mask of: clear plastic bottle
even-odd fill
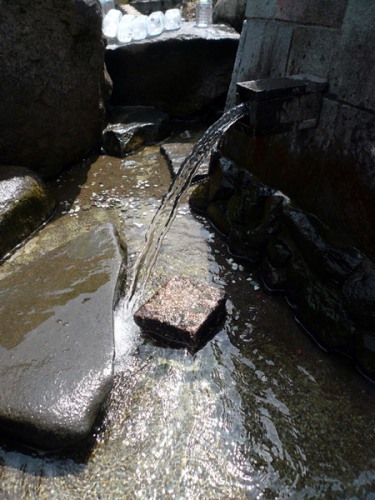
[[[212,0],[197,0],[196,7],[196,26],[199,27],[208,27],[211,23],[212,25]]]

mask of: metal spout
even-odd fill
[[[255,80],[237,83],[237,103],[247,102],[249,109],[249,118],[250,126],[255,132],[265,134],[280,133],[293,128],[302,129],[313,128],[318,124],[323,97],[328,88],[328,81],[315,76],[302,74],[279,78]]]

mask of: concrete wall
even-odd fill
[[[236,126],[223,140],[223,152],[256,174],[264,181],[281,189],[306,210],[312,212],[373,259],[375,259],[375,38],[375,1],[369,0],[248,0],[245,20],[227,102],[228,108],[236,103],[236,82],[304,73],[326,78],[329,84],[329,91],[324,97],[319,123],[317,128],[263,137],[257,137],[246,132],[246,127]]]

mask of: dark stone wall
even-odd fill
[[[328,80],[329,89],[323,100],[319,123],[317,128],[259,137],[242,125],[234,126],[222,142],[222,152],[269,184],[281,190],[296,201],[300,207],[316,215],[348,241],[375,260],[375,233],[374,229],[375,211],[375,41],[373,30],[375,19],[375,3],[371,0],[301,0],[297,3],[286,0],[248,0],[245,20],[228,97],[227,108],[236,103],[236,83],[249,80],[280,77],[293,74],[308,73]]]

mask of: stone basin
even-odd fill
[[[239,42],[239,34],[233,29],[224,25],[213,25],[206,29],[196,27],[193,22],[184,22],[180,30],[171,32],[165,31],[160,36],[122,45],[111,44],[107,46],[105,60],[107,69],[113,83],[112,103],[116,105],[133,105],[154,106],[172,116],[187,116],[198,112],[226,95],[231,80],[231,76]]]

